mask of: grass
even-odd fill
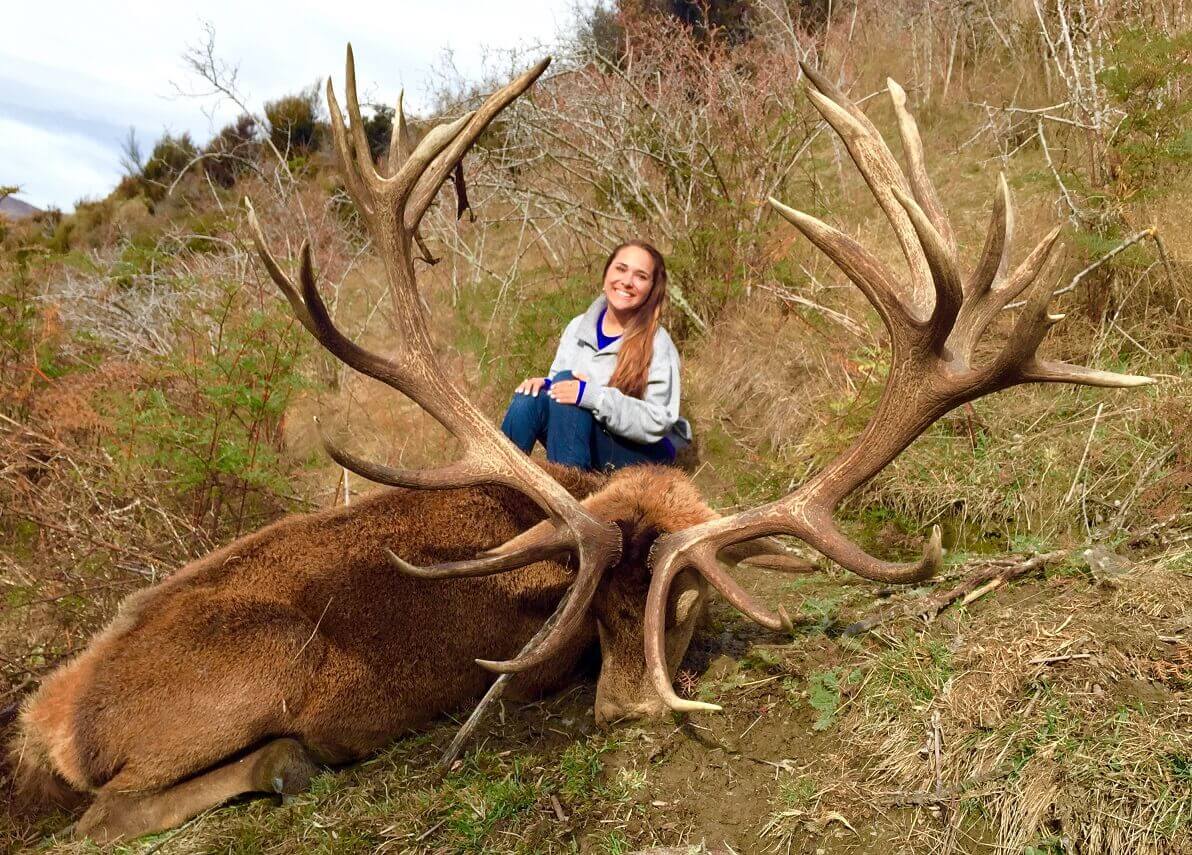
[[[1109,590],[1090,578],[1054,574],[1013,599],[958,614],[951,632],[936,627],[882,639],[882,647],[869,654],[863,684],[847,715],[849,726],[874,757],[872,785],[903,791],[931,790],[935,777],[965,793],[965,812],[989,824],[999,844],[1012,849],[1047,846],[1048,830],[1062,829],[1063,851],[1120,852],[1177,852],[1176,841],[1188,834],[1192,795],[1185,784],[1190,709],[1183,689],[1190,674],[1176,651],[1155,646],[1154,637],[1192,602],[1192,585],[1165,560],[1120,576]],[[930,738],[937,720],[943,748],[941,769],[922,748]]]
[[[861,672],[857,669],[834,668],[812,672],[808,680],[807,697],[808,705],[816,712],[816,718],[812,726],[815,731],[828,730],[834,723],[841,705],[844,689],[861,680]]]

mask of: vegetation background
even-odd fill
[[[931,523],[945,528],[950,577],[1038,552],[1056,553],[1044,570],[930,621],[899,618],[856,640],[839,633],[884,593],[833,570],[794,582],[746,572],[747,585],[804,617],[794,640],[773,639],[717,608],[680,675],[684,690],[726,704],[724,717],[592,732],[590,687],[502,715],[476,749],[445,777],[430,768],[449,722],[352,771],[321,776],[315,791],[278,810],[259,804],[224,809],[128,851],[572,851],[621,853],[666,844],[718,851],[1192,852],[1192,513],[1192,349],[1192,240],[1186,213],[1192,203],[1192,30],[1185,0],[896,0],[625,0],[579,14],[548,75],[489,130],[465,163],[471,210],[460,219],[447,192],[426,219],[423,286],[443,354],[495,419],[518,379],[544,370],[561,327],[590,301],[605,251],[627,235],[655,240],[669,256],[673,298],[667,321],[684,357],[685,408],[699,438],[691,471],[718,508],[744,507],[782,496],[857,433],[877,399],[888,357],[880,324],[858,293],[763,203],[769,195],[835,223],[897,265],[897,245],[846,155],[802,94],[800,60],[835,77],[892,139],[886,75],[906,86],[925,138],[929,168],[969,258],[977,253],[998,171],[1006,174],[1019,208],[1019,244],[1063,220],[1067,253],[1052,269],[1066,317],[1044,347],[1068,361],[1158,377],[1159,385],[1128,393],[1068,387],[1022,388],[974,403],[946,416],[843,509],[851,532],[882,555],[910,555]],[[123,182],[106,198],[0,227],[0,704],[11,707],[109,618],[122,597],[210,549],[285,513],[346,501],[365,488],[322,457],[309,418],[320,411],[374,457],[410,465],[446,458],[451,445],[416,408],[332,363],[295,325],[248,249],[241,198],[250,195],[279,248],[309,238],[337,320],[366,343],[384,351],[388,327],[380,266],[331,165],[324,109],[312,88],[248,109],[210,47],[187,55],[191,68],[245,111],[207,143],[164,134],[146,154],[130,135]],[[489,82],[442,77],[436,108],[417,128],[457,114],[528,58],[496,57]],[[0,817],[0,837],[36,850],[85,851],[51,833],[62,817],[31,827]],[[366,130],[381,158],[392,126],[392,106],[371,104]]]

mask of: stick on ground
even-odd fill
[[[929,623],[935,620],[938,614],[954,602],[978,591],[983,594],[1011,580],[1041,568],[1068,555],[1063,550],[1035,555],[1017,564],[994,564],[977,570],[951,589],[877,612],[844,628],[843,635],[856,636],[902,616],[918,617]],[[975,597],[965,600],[970,603]]]

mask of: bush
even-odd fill
[[[234,122],[224,127],[205,147],[203,165],[205,172],[212,181],[224,188],[229,188],[234,185],[238,177],[249,169],[258,152],[256,119],[247,114],[243,114]]]
[[[264,110],[269,126],[269,138],[278,151],[287,156],[295,154],[303,155],[318,149],[322,136],[322,124],[319,120],[319,107],[317,86],[312,86],[298,93],[266,103]]]
[[[605,60],[620,63],[625,54],[627,45],[626,31],[617,10],[597,4],[591,10],[579,23],[576,39],[587,53]]]
[[[199,152],[187,132],[176,137],[166,132],[156,143],[139,176],[143,187],[152,200],[161,198],[170,185],[194,159]]]
[[[395,108],[379,105],[374,105],[372,115],[364,121],[365,134],[369,144],[370,151],[374,161],[378,160],[387,153],[394,125]]]
[[[305,341],[291,320],[280,312],[254,309],[252,294],[237,282],[220,283],[223,298],[217,304],[194,306],[193,319],[179,331],[178,347],[151,366],[156,375],[151,383],[114,403],[113,433],[106,439],[108,453],[127,468],[126,477],[134,482],[148,472],[161,479],[172,501],[215,541],[233,537],[275,516],[283,507],[281,497],[289,494],[290,466],[282,460],[282,421],[292,395],[304,386],[296,360]]]
[[[1108,66],[1096,76],[1112,100],[1125,114],[1109,138],[1109,175],[1117,185],[1117,195],[1124,200],[1138,196],[1160,194],[1180,184],[1178,176],[1192,161],[1192,130],[1188,130],[1188,120],[1192,113],[1192,101],[1184,95],[1192,81],[1192,32],[1173,36],[1141,28],[1131,28],[1123,33],[1107,56]]]

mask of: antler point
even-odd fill
[[[924,568],[933,573],[942,565],[943,556],[942,539],[942,531],[940,526],[937,524],[933,526],[932,533],[927,546],[924,551]]]
[[[710,712],[721,712],[723,708],[719,705],[715,704],[689,700],[678,699],[669,701],[670,708],[674,711],[684,713],[705,711]]]

